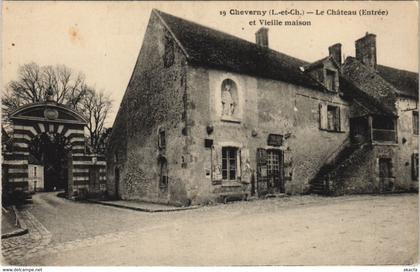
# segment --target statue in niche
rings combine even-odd
[[[233,114],[235,110],[235,102],[232,96],[231,88],[232,88],[229,82],[227,82],[222,89],[222,115],[229,115],[227,116],[233,115]]]

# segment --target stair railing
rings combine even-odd
[[[347,137],[336,149],[324,157],[322,165],[335,163],[334,162],[335,160],[336,159],[338,154],[348,146],[350,145],[350,137]]]

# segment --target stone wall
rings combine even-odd
[[[338,92],[310,89],[292,84],[197,66],[187,63],[184,53],[162,23],[156,13],[152,13],[139,56],[114,125],[107,154],[108,194],[123,198],[181,205],[214,202],[220,192],[229,187],[250,192],[257,168],[257,148],[278,149],[284,156],[284,170],[285,192],[289,194],[300,194],[309,192],[309,182],[326,162],[343,147],[349,136],[349,104],[340,97]],[[342,192],[356,192],[375,191],[375,180],[370,180],[376,169],[374,163],[376,154],[374,149],[369,156],[359,158],[358,167],[349,168],[348,183],[343,181]],[[392,149],[393,156],[397,156],[395,172],[406,180],[407,157],[417,146],[417,138],[408,132],[408,112],[401,112],[401,117],[404,121],[400,124],[399,135],[407,140],[406,145],[396,151]],[[221,168],[221,152],[223,147],[235,147],[238,151],[237,179],[234,184],[222,182],[216,169]],[[327,129],[320,122],[320,113],[328,107],[339,108],[340,126],[338,130]],[[224,100],[222,90],[227,79],[231,83],[231,102],[228,115],[222,105]],[[168,186],[161,187],[161,160],[167,161]],[[280,135],[284,138],[281,146],[269,145],[267,141],[270,134]],[[165,147],[161,149],[159,137],[161,131],[165,134]],[[395,184],[399,189],[407,185],[396,180]],[[372,184],[365,188],[364,180],[369,180]],[[118,182],[116,176],[117,171],[119,175]]]
[[[257,148],[275,148],[284,151],[285,159],[286,193],[294,194],[305,193],[309,188],[309,182],[332,153],[345,141],[349,134],[348,113],[348,105],[335,93],[312,90],[286,83],[209,69],[190,67],[188,75],[188,89],[190,98],[195,107],[190,116],[194,122],[190,129],[193,140],[189,148],[193,163],[189,165],[189,174],[191,182],[195,185],[194,198],[195,202],[203,202],[210,201],[216,197],[215,193],[221,185],[212,183],[212,177],[208,173],[212,166],[212,149],[204,147],[204,139],[212,139],[216,149],[222,146],[236,146],[241,150],[242,162],[249,160],[251,167],[251,172],[255,174]],[[221,117],[220,91],[223,80],[227,78],[231,79],[237,84],[239,92],[238,107],[239,115],[231,120]],[[319,129],[319,103],[329,104],[341,107],[341,132],[335,132]],[[268,146],[267,139],[269,134],[279,134],[285,137],[283,146],[279,147]],[[252,175],[245,176],[242,172],[241,182],[245,188],[250,189],[250,180]],[[212,132],[208,133],[207,127],[211,128]]]
[[[418,189],[418,181],[412,179],[412,156],[414,153],[418,153],[418,135],[413,134],[413,110],[418,111],[418,103],[415,99],[404,98],[400,97],[397,101],[396,106],[398,110],[398,117],[397,121],[398,125],[398,151],[396,157],[396,167],[397,183],[400,189]]]
[[[155,202],[178,204],[184,204],[188,199],[183,181],[181,180],[182,162],[186,137],[184,136],[186,119],[185,100],[185,58],[177,44],[155,13],[152,13],[145,35],[142,47],[117,117],[111,138],[107,156],[108,166],[108,192],[114,196],[117,185],[120,198],[125,199],[138,199]],[[160,166],[159,161],[163,158],[167,159],[169,182],[168,188],[163,189],[159,186],[160,172]],[[166,149],[160,150],[158,146],[158,140],[159,130],[164,130],[166,137]],[[115,173],[116,166],[120,174],[119,182],[116,182]]]
[[[335,193],[338,194],[363,193],[380,193],[385,192],[379,176],[379,159],[391,159],[391,168],[392,178],[390,178],[392,185],[388,190],[392,192],[401,192],[413,190],[418,190],[418,181],[414,179],[412,175],[413,167],[412,157],[414,153],[418,153],[418,135],[413,134],[413,110],[417,110],[417,100],[406,98],[398,98],[396,105],[398,112],[397,127],[398,143],[375,143],[362,154],[356,158],[352,158],[352,163],[347,167],[337,176],[336,181],[340,186]]]

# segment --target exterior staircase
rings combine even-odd
[[[314,194],[327,195],[332,195],[336,194],[340,186],[338,183],[340,173],[346,168],[354,163],[360,155],[363,155],[366,151],[367,144],[353,144],[348,140],[339,147],[339,152],[333,152],[329,157],[313,179],[310,182],[310,193]]]

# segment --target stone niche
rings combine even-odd
[[[215,106],[219,109],[221,120],[226,121],[239,122],[241,117],[240,91],[237,83],[233,80],[229,78],[225,78],[221,83],[220,88],[220,96],[219,94],[220,102]]]

